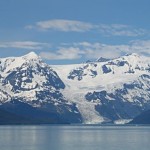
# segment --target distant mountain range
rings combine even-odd
[[[0,124],[15,123],[21,124],[43,123],[93,123],[91,124],[100,123],[114,123],[119,120],[123,123],[134,118],[143,112],[150,109],[150,57],[140,56],[134,53],[129,55],[126,55],[116,59],[109,59],[101,58],[91,62],[91,61],[82,64],[66,65],[49,65],[43,62],[40,57],[33,52],[21,57],[0,58],[0,113],[1,117]]]

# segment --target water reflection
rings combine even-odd
[[[150,127],[125,127],[111,126],[113,127],[105,126],[0,126],[0,150],[142,150],[149,150],[150,144],[149,140],[150,138]]]

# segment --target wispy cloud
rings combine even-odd
[[[99,25],[99,31],[103,34],[107,36],[113,36],[111,35],[116,36],[125,36],[132,37],[141,36],[147,34],[147,31],[143,29],[140,28],[136,29],[138,28],[133,28],[132,26],[120,24],[112,24],[110,25],[103,24]]]
[[[91,23],[74,20],[67,20],[59,19],[55,19],[53,20],[49,20],[36,22],[34,25],[28,25],[24,28],[31,29],[37,29],[42,31],[53,30],[61,31],[66,32],[82,32],[91,31],[95,31],[100,34],[104,36],[123,36],[134,37],[141,36],[147,34],[148,31],[145,30],[141,28],[135,28],[131,26],[122,24],[93,24]]]
[[[97,56],[99,56],[109,58],[115,58],[121,56],[122,54],[131,53],[136,53],[150,55],[150,40],[134,40],[136,41],[131,41],[127,44],[114,45],[99,43],[92,43],[86,42],[74,43],[72,44],[76,47],[79,47],[87,52],[86,55],[87,58],[97,58]]]
[[[131,41],[130,44],[130,49],[134,52],[135,52],[148,55],[150,56],[150,40],[134,40],[136,41]]]
[[[45,47],[50,47],[50,44],[46,43],[37,42],[29,41],[14,41],[12,42],[0,42],[0,48],[18,48],[22,49],[35,50],[43,49]]]
[[[85,58],[88,59],[96,59],[99,57],[112,58],[116,58],[122,55],[123,54],[130,53],[134,53],[145,54],[150,56],[150,40],[146,40],[148,41],[132,41],[128,44],[124,45],[112,45],[100,43],[93,43],[85,42],[75,43],[68,45],[67,44],[63,47],[59,47],[54,53],[54,51],[46,52],[41,52],[41,54],[40,54],[42,58],[50,60],[63,60],[61,59],[69,60]]]
[[[78,59],[82,57],[82,55],[86,52],[79,50],[81,49],[73,47],[70,47],[66,48],[61,48],[59,49],[55,52],[41,52],[40,55],[42,58],[50,60],[67,60]]]
[[[72,20],[68,20],[57,19],[53,20],[42,21],[35,23],[35,25],[31,26],[33,25],[29,25],[25,27],[29,29],[36,28],[42,30],[55,30],[67,32],[69,31],[80,32],[88,31],[92,29],[93,27],[94,29],[94,25],[93,25],[89,23],[78,21]]]

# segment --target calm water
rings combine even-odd
[[[150,126],[128,127],[130,126],[0,126],[0,150],[150,150]]]

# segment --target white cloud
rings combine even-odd
[[[83,42],[79,43],[74,43],[73,46],[74,44],[77,48],[78,46],[82,48],[82,51],[83,49],[85,53],[85,57],[89,59],[93,58],[95,59],[99,57],[112,58],[114,58],[119,57],[124,50],[128,53],[129,51],[129,46],[127,45],[111,45],[100,43],[92,43],[86,42]]]
[[[66,20],[60,19],[56,19],[54,20],[50,20],[37,22],[35,25],[36,26],[29,25],[25,27],[29,29],[36,28],[42,30],[48,30],[52,29],[53,30],[57,30],[67,32],[69,31],[82,32],[91,30],[95,26],[89,23],[73,20]]]
[[[112,24],[110,25],[102,24],[100,25],[99,26],[99,31],[106,36],[113,36],[111,35],[116,36],[125,36],[132,37],[141,36],[147,34],[147,31],[143,29],[139,28],[137,29],[127,25],[119,24]]]
[[[84,52],[79,49],[79,48],[70,47],[68,48],[61,48],[59,49],[55,52],[41,52],[40,55],[42,58],[50,60],[62,60],[66,59],[64,60],[69,60],[81,58],[84,53]]]
[[[0,48],[18,48],[22,49],[37,50],[42,49],[44,47],[50,47],[50,44],[46,43],[35,42],[31,41],[14,41],[12,42],[0,42]]]
[[[42,51],[40,54],[41,57],[45,59],[52,60],[69,60],[85,58],[88,59],[96,59],[99,57],[111,58],[115,58],[121,56],[122,54],[129,53],[136,53],[150,55],[150,40],[142,41],[138,40],[136,41],[132,41],[128,44],[120,45],[114,45],[99,43],[98,42],[96,43],[84,42],[68,44],[63,45],[60,47],[56,47],[58,48],[54,51],[49,51],[48,50],[51,46],[51,45],[47,43],[28,41],[24,41],[4,42],[0,42],[0,48],[12,48],[32,50],[38,50]],[[43,51],[45,48],[47,51]]]
[[[128,44],[124,45],[112,45],[100,43],[93,43],[85,42],[69,44],[65,44],[65,47],[61,47],[57,50],[54,52],[41,52],[41,54],[40,54],[42,58],[50,60],[63,60],[61,59],[69,60],[85,58],[86,59],[96,59],[100,57],[111,58],[116,58],[122,55],[123,54],[132,53],[136,53],[150,55],[150,40],[146,40],[148,41],[133,41]]]
[[[122,24],[93,24],[91,23],[74,20],[73,20],[56,19],[52,20],[49,20],[36,22],[35,25],[28,25],[24,28],[29,29],[36,29],[45,31],[50,30],[54,30],[66,32],[72,31],[75,32],[84,32],[93,30],[100,34],[104,36],[120,36],[135,37],[144,35],[148,34],[148,31],[145,30],[140,28],[135,28],[131,26]]]
[[[132,41],[128,44],[124,45],[126,44],[118,45],[113,45],[98,43],[90,43],[86,42],[76,43],[72,44],[77,47],[78,47],[78,46],[83,48],[85,50],[90,50],[86,53],[86,57],[91,58],[97,58],[97,56],[109,58],[115,58],[121,56],[122,54],[129,53],[134,53],[145,54],[150,55],[150,40],[140,41],[142,40],[138,40],[136,41]]]
[[[146,41],[142,40],[137,40],[135,41],[131,41],[130,44],[130,46],[131,44],[130,49],[134,51],[134,52],[141,53],[149,54],[150,56],[150,40],[144,40]]]
[[[43,58],[49,60],[65,60],[82,59],[80,58],[84,57],[88,59],[96,58],[100,57],[111,58],[115,58],[120,56],[121,54],[121,53],[120,49],[123,48],[123,49],[127,47],[122,45],[118,46],[108,45],[105,45],[100,43],[96,43],[92,44],[92,43],[85,42],[83,43],[79,43],[78,47],[76,42],[76,46],[73,46],[74,44],[70,47],[64,47],[60,48],[54,52],[41,52],[40,55]],[[82,48],[80,47],[83,46]]]

